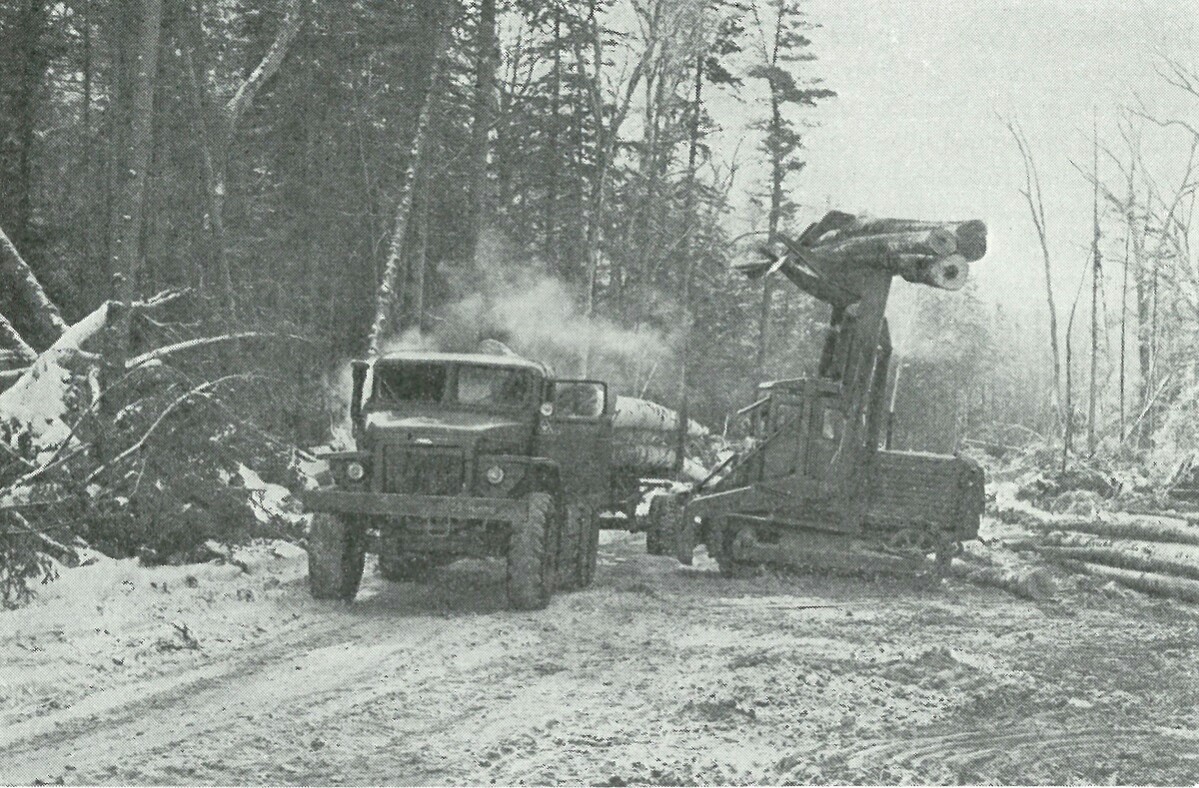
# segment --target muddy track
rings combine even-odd
[[[1199,739],[1194,732],[1162,728],[1140,729],[1123,729],[1106,726],[1088,729],[1054,730],[1037,729],[1036,724],[1025,724],[1030,730],[1004,732],[982,729],[933,736],[927,735],[899,741],[886,741],[867,746],[847,757],[845,763],[850,772],[863,774],[901,770],[924,775],[946,775],[963,776],[993,774],[1001,768],[1022,763],[1045,764],[1064,758],[1080,768],[1113,755],[1134,754],[1153,757],[1160,762],[1182,756],[1199,745]],[[1199,768],[1199,754],[1192,758]]]

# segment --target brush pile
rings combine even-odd
[[[299,452],[275,434],[283,412],[294,406],[296,391],[269,362],[251,361],[250,347],[270,337],[254,332],[197,334],[184,292],[168,292],[132,304],[108,301],[72,325],[65,322],[7,239],[0,247],[0,289],[5,291],[4,349],[18,362],[5,374],[0,395],[0,606],[14,606],[28,599],[36,583],[53,577],[56,566],[76,563],[76,548],[85,545],[117,558],[138,556],[147,564],[211,559],[214,544],[232,544],[253,536],[299,536],[299,521],[276,505],[282,484],[295,486]]]

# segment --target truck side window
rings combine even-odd
[[[596,383],[581,381],[556,381],[555,386],[555,413],[561,417],[598,418],[604,414],[604,391],[602,385]]]

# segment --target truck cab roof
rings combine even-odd
[[[410,362],[443,364],[472,364],[515,369],[527,369],[545,377],[551,377],[550,370],[544,364],[518,356],[480,353],[455,353],[428,351],[394,351],[379,356],[375,361],[384,362]]]

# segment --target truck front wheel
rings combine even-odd
[[[513,523],[507,550],[507,597],[513,609],[530,610],[542,609],[547,606],[552,590],[553,563],[551,554],[554,501],[551,495],[544,493],[532,493],[525,497],[527,512],[524,518]]]
[[[352,601],[357,594],[363,574],[365,558],[365,540],[364,528],[347,518],[327,513],[315,513],[313,517],[309,536],[308,561],[310,591],[314,598]]]

